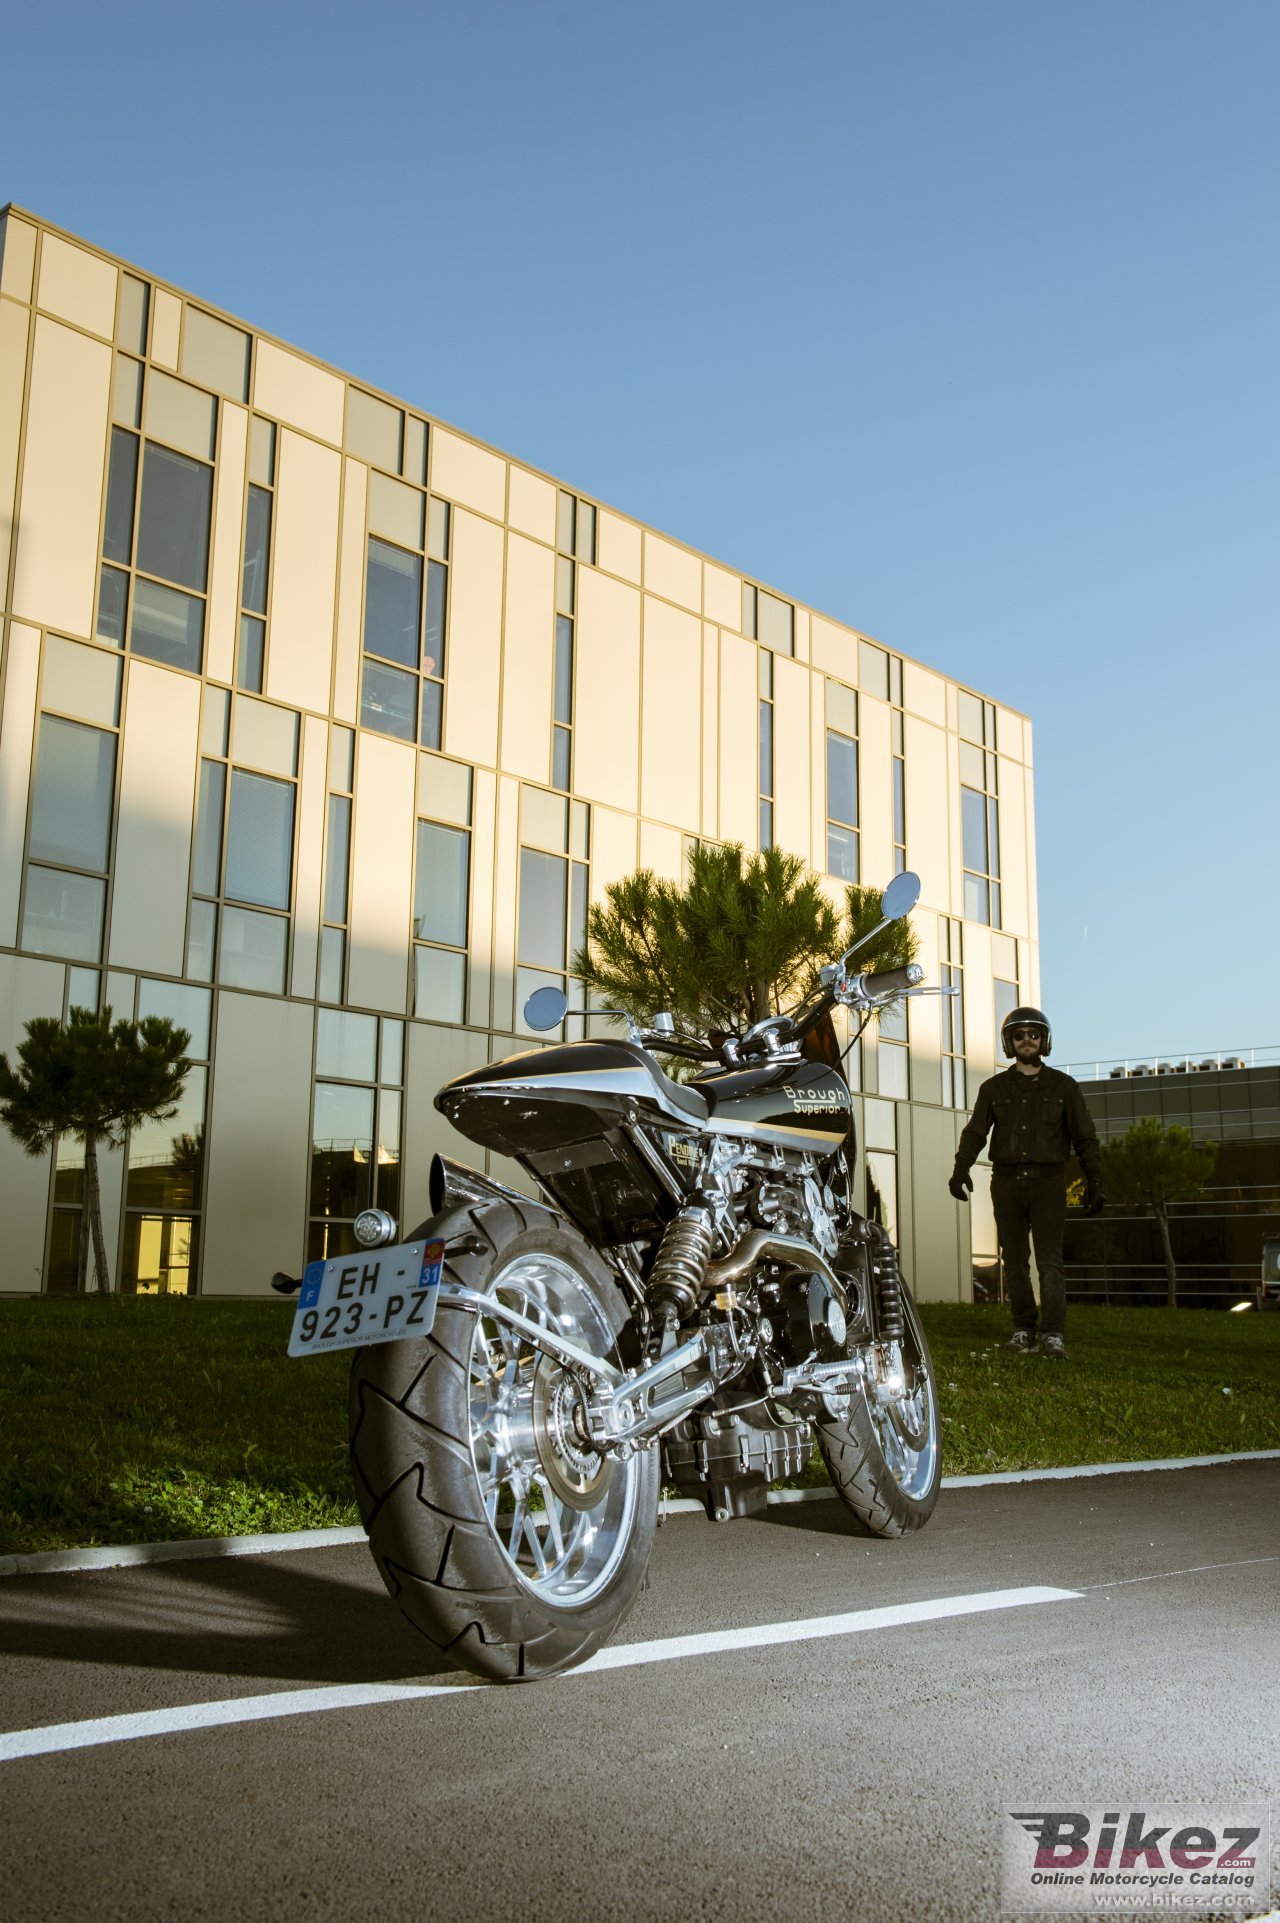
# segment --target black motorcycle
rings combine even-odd
[[[431,1166],[431,1217],[399,1245],[393,1219],[371,1209],[355,1223],[361,1254],[310,1265],[302,1282],[289,1353],[351,1347],[350,1451],[359,1508],[381,1576],[405,1615],[453,1664],[487,1677],[519,1681],[552,1675],[587,1660],[620,1624],[639,1587],[654,1539],[663,1485],[698,1496],[716,1521],[760,1512],[772,1483],[803,1471],[815,1436],[834,1486],[857,1526],[872,1536],[901,1536],[924,1525],[937,1499],[941,1466],[935,1383],[926,1339],[886,1228],[852,1209],[853,1120],[831,1012],[838,1003],[866,1017],[921,981],[916,965],[876,975],[849,972],[859,944],[827,969],[802,1005],[716,1043],[678,1032],[668,1015],[643,1030],[627,1016],[628,1036],[538,1048],[458,1077],[440,1090],[435,1105],[470,1140],[518,1161],[546,1199],[539,1202],[441,1156]],[[564,995],[544,987],[526,1005],[528,1026],[544,1032],[566,1019]],[[920,882],[906,873],[886,889],[878,932],[915,906]],[[704,1064],[690,1081],[672,1079],[656,1057]]]

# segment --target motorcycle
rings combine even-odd
[[[484,1677],[515,1681],[551,1676],[584,1662],[617,1630],[639,1589],[652,1548],[663,1486],[699,1497],[716,1522],[760,1513],[772,1483],[800,1474],[816,1446],[857,1530],[888,1538],[919,1530],[936,1506],[940,1477],[939,1418],[929,1346],[887,1230],[852,1207],[853,1115],[831,1013],[839,1004],[864,1020],[898,996],[924,992],[918,965],[870,975],[850,971],[856,951],[916,905],[920,882],[908,872],[885,890],[880,925],[826,969],[801,1005],[716,1040],[679,1032],[669,1014],[645,1029],[623,1011],[627,1035],[547,1045],[459,1076],[439,1090],[435,1107],[470,1141],[518,1161],[538,1186],[540,1201],[442,1155],[431,1165],[430,1216],[401,1244],[392,1217],[370,1209],[354,1225],[360,1253],[308,1266],[288,1347],[295,1356],[351,1347],[349,1452],[360,1513],[381,1578],[406,1617],[449,1662]],[[565,1021],[565,996],[543,987],[526,1004],[526,1024],[542,1033]],[[675,1080],[657,1057],[696,1064],[691,1080]]]

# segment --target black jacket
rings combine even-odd
[[[1029,1164],[1062,1167],[1074,1151],[1089,1183],[1100,1181],[1100,1156],[1095,1127],[1078,1083],[1069,1075],[1042,1064],[1037,1077],[1026,1076],[1014,1065],[983,1083],[971,1116],[960,1137],[956,1160],[956,1172],[967,1173],[991,1134],[990,1161],[994,1167],[1018,1168]]]

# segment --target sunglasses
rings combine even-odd
[[[1017,1027],[1010,1030],[1010,1038],[1014,1041],[1030,1040],[1037,1041],[1041,1040],[1043,1032],[1039,1027]]]

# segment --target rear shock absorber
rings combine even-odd
[[[886,1230],[878,1224],[867,1224],[876,1231],[871,1254],[872,1270],[876,1285],[878,1316],[878,1333],[881,1341],[887,1343],[902,1340],[904,1333],[902,1298],[902,1284],[896,1248]]]
[[[659,1247],[648,1282],[648,1293],[655,1306],[672,1309],[677,1319],[690,1315],[698,1305],[714,1244],[714,1218],[712,1210],[698,1197],[692,1204],[682,1209],[668,1224]]]

